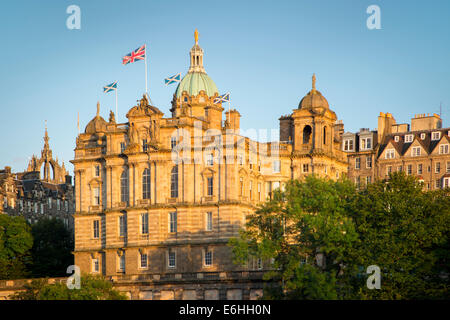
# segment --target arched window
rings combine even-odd
[[[325,146],[326,142],[327,134],[327,130],[326,126],[324,126],[323,131],[323,143]]]
[[[142,184],[143,199],[150,199],[151,195],[150,191],[151,183],[150,169],[147,168],[143,171]]]
[[[312,130],[310,126],[308,125],[306,125],[303,130],[303,144],[307,144],[311,142],[310,141]]]
[[[128,170],[126,169],[125,168],[121,175],[120,179],[121,201],[122,202],[128,203],[129,199],[129,189],[128,174]]]
[[[178,167],[177,165],[173,167],[171,171],[171,198],[177,198],[178,196]]]

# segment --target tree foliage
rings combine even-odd
[[[32,233],[34,240],[33,246],[31,251],[33,260],[33,263],[31,267],[32,277],[53,277],[66,276],[67,267],[73,264],[73,256],[71,252],[73,249],[73,242],[71,233],[65,226],[61,220],[55,219],[42,219],[32,226]]]
[[[81,276],[81,282],[80,289],[69,289],[64,281],[63,283],[48,284],[46,279],[35,279],[29,284],[25,285],[25,290],[16,294],[16,295],[11,298],[18,300],[125,300],[128,298],[122,293],[113,288],[112,283],[99,276],[87,275]]]
[[[31,257],[29,252],[33,244],[33,240],[30,227],[22,217],[14,217],[3,214],[0,217],[0,279],[14,279],[26,277],[29,273],[27,270],[27,266],[31,263]]]
[[[282,299],[395,299],[440,298],[448,297],[448,243],[450,207],[449,189],[429,192],[423,192],[423,186],[415,178],[396,172],[386,180],[377,182],[358,192],[351,182],[344,180],[334,181],[309,176],[303,181],[289,181],[283,191],[278,191],[251,216],[239,239],[233,239],[229,242],[233,249],[235,263],[244,264],[252,256],[271,262],[271,271],[265,273],[265,279],[270,280],[265,290],[265,298]],[[381,290],[368,290],[366,268],[372,264],[381,267]]]

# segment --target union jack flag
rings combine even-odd
[[[216,98],[215,97],[214,104],[217,104],[221,102],[229,102],[230,100],[230,93],[225,93],[227,94],[224,94]]]
[[[130,53],[123,57],[123,65],[134,62],[138,60],[143,60],[145,59],[146,51],[146,45],[143,45],[134,51]]]

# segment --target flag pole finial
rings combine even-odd
[[[199,34],[197,29],[195,29],[194,33],[195,43],[197,46],[198,42]]]
[[[98,100],[97,105],[97,112],[96,116],[99,117],[100,111],[100,104]]]
[[[312,77],[312,90],[315,91],[316,89],[316,77],[315,72]]]

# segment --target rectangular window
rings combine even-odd
[[[440,132],[432,132],[432,135],[431,140],[439,140],[440,138]]]
[[[402,172],[403,168],[402,166],[398,166],[397,169],[398,172]]]
[[[61,210],[60,199],[57,199],[57,210]]]
[[[206,251],[205,249],[204,256],[204,266],[208,267],[211,266],[212,266],[212,258],[213,260],[212,254],[213,256],[212,251]]]
[[[361,138],[361,150],[370,150],[372,147],[372,138]]]
[[[423,165],[422,164],[418,164],[417,170],[417,174],[422,174],[423,170]]]
[[[94,170],[95,172],[95,177],[99,177],[100,175],[100,166],[98,165],[96,165]]]
[[[148,146],[147,139],[143,139],[142,142],[142,148],[143,152],[147,152],[148,150]]]
[[[448,154],[449,152],[449,144],[442,144],[444,145],[440,145],[439,150],[439,154]]]
[[[440,162],[437,162],[435,166],[435,173],[440,173]]]
[[[212,196],[213,194],[213,189],[214,191],[213,184],[213,177],[208,177],[207,180],[207,194],[208,196]]]
[[[100,221],[98,220],[94,220],[93,223],[93,235],[94,239],[98,239],[99,237],[99,233]]]
[[[387,171],[386,175],[389,175],[392,171],[392,166],[387,166]]]
[[[244,194],[244,186],[243,179],[241,176],[240,181],[240,195],[243,196]]]
[[[413,135],[405,135],[405,143],[409,143],[413,141]]]
[[[360,188],[361,181],[360,176],[357,176],[355,179],[355,183],[357,188]]]
[[[407,174],[410,175],[412,174],[412,165],[408,165],[407,168]]]
[[[125,272],[125,254],[122,254],[119,258],[119,270],[123,272],[124,270]]]
[[[94,258],[96,259],[92,259],[92,272],[94,273],[98,273],[99,271],[99,263],[98,259]]]
[[[126,217],[125,215],[121,215],[119,218],[119,235],[120,237],[124,237],[126,234]]]
[[[444,178],[443,179],[443,188],[449,188],[450,186],[450,178],[448,177]]]
[[[100,205],[100,191],[99,187],[96,187],[92,190],[94,190],[94,205]]]
[[[366,159],[366,168],[372,168],[372,158],[371,156],[367,156]]]
[[[353,139],[346,139],[348,140],[344,140],[344,151],[353,151],[354,149],[354,144]]]
[[[175,252],[170,250],[168,253],[168,267],[171,268],[175,268],[176,266],[176,254]]]
[[[273,173],[280,173],[281,169],[281,162],[280,160],[276,160],[274,161],[273,162]]]
[[[360,157],[356,157],[355,160],[355,169],[360,169],[360,159],[361,161]]]
[[[48,208],[51,209],[52,207],[52,198],[48,198]]]
[[[447,162],[446,165],[446,172],[449,173],[450,173],[450,162]]]
[[[420,156],[421,152],[421,151],[420,147],[413,147],[411,152],[411,156]]]
[[[170,144],[171,142],[171,149],[174,149],[176,147],[177,143],[177,138],[175,137],[171,137]]]
[[[305,173],[309,172],[309,164],[303,164],[303,173]]]
[[[435,186],[436,188],[440,188],[440,179],[437,179],[435,182]]]
[[[249,192],[250,200],[253,200],[253,189],[252,191],[253,182],[251,179],[249,182]]]
[[[148,258],[147,254],[143,253],[141,253],[140,256],[140,268],[143,268],[144,269],[148,267]]]
[[[212,212],[207,212],[206,215],[206,231],[212,231],[213,224],[212,217]]]
[[[371,176],[367,176],[366,179],[366,183],[367,185],[371,183]]]
[[[40,213],[43,214],[44,212],[44,204],[41,203],[40,206]]]
[[[123,153],[125,151],[126,147],[126,146],[125,142],[120,142],[120,153]]]
[[[141,216],[141,234],[143,234],[145,235],[149,233],[148,220],[148,213],[142,213]]]
[[[177,231],[177,212],[172,212],[170,213],[169,214],[169,232],[172,233],[176,233]]]
[[[387,151],[386,149],[385,155],[385,159],[394,159],[395,157],[395,150],[393,149],[388,149]]]

